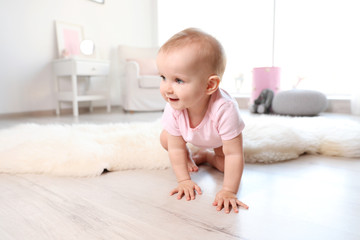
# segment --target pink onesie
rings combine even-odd
[[[190,126],[188,114],[186,109],[179,111],[172,108],[169,103],[166,105],[162,119],[163,128],[170,134],[174,136],[182,136],[185,141],[201,148],[216,148],[222,146],[222,140],[231,140],[241,133],[245,126],[244,122],[240,116],[237,102],[225,91],[219,88],[211,97],[207,111],[201,123],[196,128],[191,128]]]

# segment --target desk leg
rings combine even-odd
[[[77,86],[77,79],[76,75],[72,75],[71,80],[72,78],[72,84],[73,100],[72,98],[73,102],[73,114],[75,117],[78,116],[79,112],[78,114],[78,106],[77,91],[78,93]]]
[[[107,87],[106,85],[107,93],[107,112],[110,113],[111,111],[111,89],[109,77],[107,75],[106,79],[106,83]]]
[[[91,76],[87,76],[86,79],[85,91],[88,92],[90,88],[90,86]],[[94,102],[90,101],[89,110],[91,114],[93,111],[93,103]]]
[[[94,102],[90,101],[90,105],[89,110],[92,114],[93,111],[93,103]]]
[[[60,103],[58,95],[59,95],[59,81],[57,76],[54,77],[55,82],[55,86],[56,102],[56,109],[55,107],[56,115],[59,116],[60,114]]]

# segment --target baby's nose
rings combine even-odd
[[[169,80],[166,84],[166,92],[169,93],[173,93],[173,89],[171,84]]]

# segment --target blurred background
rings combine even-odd
[[[238,96],[249,96],[251,92],[252,74],[253,68],[276,66],[281,68],[281,91],[296,88],[321,91],[331,98],[349,99],[360,94],[360,76],[358,69],[360,54],[360,34],[359,30],[360,18],[360,7],[357,0],[278,0],[230,0],[106,0],[102,3],[90,0],[14,0],[10,1],[0,0],[0,114],[53,110],[55,106],[52,61],[60,57],[58,53],[55,20],[81,25],[84,33],[84,38],[93,40],[95,44],[95,57],[110,61],[110,74],[112,106],[122,106],[123,69],[117,51],[119,44],[140,47],[158,47],[176,32],[188,27],[197,27],[215,36],[224,46],[227,56],[227,67],[221,87]]]

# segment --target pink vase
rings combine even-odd
[[[274,93],[275,94],[277,93],[280,87],[280,68],[278,67],[259,67],[253,69],[253,79],[252,90],[251,103],[260,95],[261,91],[267,88],[271,89]]]

